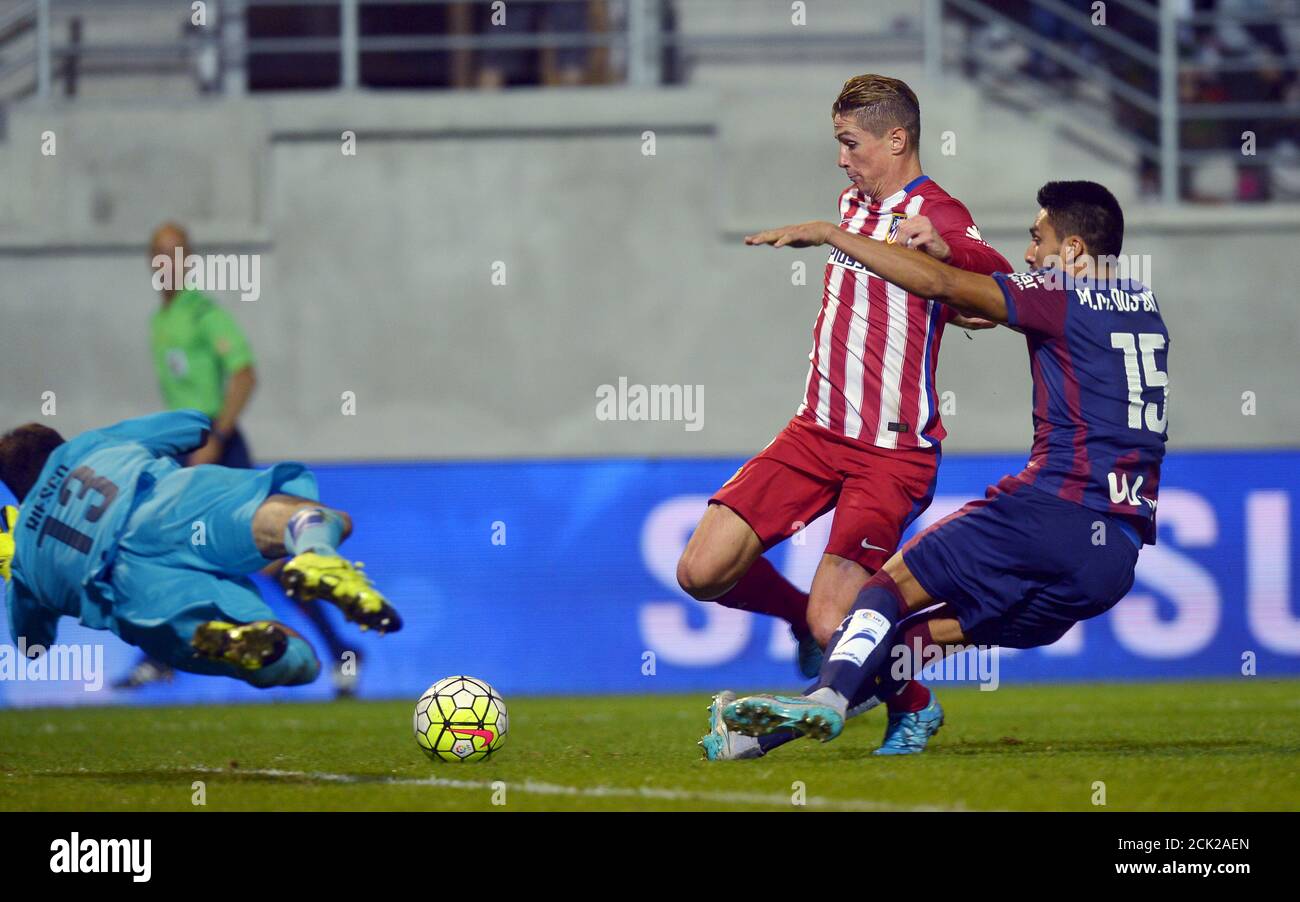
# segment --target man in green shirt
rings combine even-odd
[[[182,273],[171,273],[173,259],[188,252],[188,238],[182,227],[169,223],[156,230],[151,245],[151,263],[162,257],[161,269],[165,275],[161,307],[155,312],[151,324],[151,348],[162,393],[167,409],[196,409],[212,418],[213,428],[207,443],[186,460],[191,465],[211,463],[240,468],[252,467],[251,455],[236,424],[256,385],[253,354],[245,336],[231,313],[198,290],[183,287]]]
[[[184,287],[184,270],[174,272],[174,262],[191,252],[184,228],[167,222],[156,230],[151,240],[150,262],[163,301],[151,320],[151,349],[162,394],[168,409],[196,409],[211,418],[213,425],[207,442],[186,458],[187,465],[215,464],[233,468],[252,468],[252,456],[237,423],[256,385],[253,354],[246,337],[231,313],[198,289]],[[334,661],[334,684],[339,695],[353,695],[356,679],[353,666],[344,671],[341,660],[346,649],[319,605],[302,602],[298,607],[311,620],[329,649]],[[172,668],[144,655],[126,677],[116,683],[115,688],[134,688],[172,676]]]

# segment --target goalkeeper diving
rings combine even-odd
[[[348,620],[383,634],[401,629],[401,618],[359,567],[339,556],[338,547],[352,531],[348,514],[319,504],[315,476],[301,463],[280,463],[260,472],[209,465],[185,468],[179,462],[208,441],[210,418],[195,410],[180,410],[128,420],[66,441],[54,429],[33,422],[0,436],[0,478],[22,507],[6,506],[0,516],[0,573],[5,581],[10,633],[34,657],[54,643],[60,617],[73,617],[89,628],[107,630],[179,670],[232,677],[259,687],[301,685],[315,680],[321,668],[312,647],[295,631],[277,620],[248,576],[274,560],[290,556],[278,579],[292,598],[335,604]]]

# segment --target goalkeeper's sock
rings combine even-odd
[[[339,556],[337,547],[342,540],[344,524],[342,518],[335,512],[323,507],[312,507],[299,510],[291,516],[285,530],[284,545],[291,556],[311,551],[322,555]]]
[[[743,576],[729,591],[715,599],[717,603],[730,608],[765,614],[781,618],[790,624],[796,638],[802,640],[810,635],[807,619],[808,594],[798,589],[785,578],[766,557],[760,556]]]

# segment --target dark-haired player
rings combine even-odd
[[[196,410],[182,410],[130,420],[65,441],[54,429],[32,422],[0,437],[0,478],[22,505],[0,511],[0,572],[9,582],[6,596],[10,633],[31,655],[53,643],[61,616],[75,617],[88,628],[109,630],[164,663],[185,671],[234,677],[259,687],[302,684],[315,680],[320,668],[311,646],[290,628],[276,621],[248,576],[272,560],[291,555],[279,578],[292,597],[335,603],[349,620],[385,633],[401,629],[401,618],[356,566],[338,555],[337,547],[352,531],[348,515],[319,504],[314,476],[300,463],[281,463],[261,472],[207,465],[183,469],[178,460],[206,444],[212,421]]]
[[[1168,335],[1151,289],[1121,277],[1115,265],[1123,240],[1123,212],[1108,190],[1092,182],[1052,182],[1041,188],[1026,261],[1035,268],[1031,273],[982,276],[950,267],[923,253],[848,233],[829,223],[814,222],[762,232],[746,239],[747,244],[802,247],[828,243],[895,284],[966,314],[1001,323],[1026,335],[1033,381],[1034,444],[1027,467],[915,538],[866,583],[832,638],[815,688],[800,697],[759,695],[730,702],[722,716],[732,731],[761,737],[765,749],[802,734],[826,741],[840,734],[847,710],[887,681],[899,633],[921,634],[928,645],[975,644],[1027,648],[1055,643],[1074,623],[1105,613],[1129,591],[1141,545],[1154,543],[1157,494],[1166,438]],[[943,721],[943,710],[929,691],[923,710],[890,716],[881,754],[921,752]]]
[[[930,505],[945,432],[936,405],[935,374],[944,325],[987,326],[906,290],[837,249],[828,258],[803,401],[789,425],[715,493],[679,561],[677,576],[682,589],[698,600],[780,617],[790,623],[799,645],[800,670],[814,676],[835,623],[866,580],[892,554],[909,523]],[[916,95],[903,81],[878,75],[862,75],[847,80],[832,107],[832,123],[839,150],[838,164],[852,182],[839,198],[840,231],[920,247],[960,268],[987,273],[1011,268],[1005,259],[982,240],[965,206],[922,173],[919,150],[920,110]],[[764,556],[765,552],[834,508],[830,537],[808,595],[793,587]],[[733,757],[712,731],[701,742],[709,759]],[[913,708],[915,699],[905,695],[888,700],[901,711]],[[719,724],[716,701],[711,711],[711,731]]]

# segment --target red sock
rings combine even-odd
[[[928,705],[931,699],[930,690],[921,683],[914,680],[909,680],[902,683],[902,688],[898,694],[886,699],[886,708],[891,713],[914,713],[922,710]]]
[[[925,708],[930,702],[931,694],[929,689],[915,679],[900,681],[898,691],[885,698],[886,709],[891,713],[915,713]],[[928,617],[908,625],[902,630],[895,642],[895,646],[904,644],[915,656],[915,651],[918,647],[924,649],[933,643]]]
[[[726,607],[779,617],[790,624],[797,638],[803,639],[811,634],[806,620],[808,595],[795,587],[782,575],[766,557],[759,557],[746,573],[731,590],[718,598],[716,602]]]

